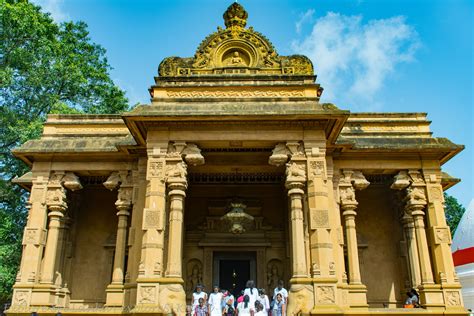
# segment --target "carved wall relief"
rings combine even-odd
[[[200,260],[196,259],[190,259],[186,265],[186,293],[190,296],[195,290],[197,286],[198,285],[203,283],[202,277],[203,269],[202,263]]]
[[[273,291],[277,286],[279,280],[283,279],[283,264],[281,260],[275,259],[271,259],[267,264],[267,287],[270,294],[271,296],[273,292]]]
[[[156,301],[156,286],[141,286],[139,289],[139,297],[138,302],[141,304],[154,304]]]
[[[451,306],[456,306],[461,305],[461,301],[459,292],[457,291],[449,291],[447,292],[446,293],[446,305]]]
[[[335,291],[334,287],[330,286],[317,286],[316,295],[317,299],[317,303],[322,304],[335,304]]]

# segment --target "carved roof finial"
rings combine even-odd
[[[247,22],[248,14],[245,10],[242,5],[241,5],[236,2],[235,2],[229,6],[223,15],[224,20],[227,28],[236,27],[243,28],[245,27]]]

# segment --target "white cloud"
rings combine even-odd
[[[315,10],[314,9],[310,9],[304,13],[300,15],[300,19],[295,23],[296,31],[299,35],[301,32],[302,26],[306,23],[310,22],[312,19],[315,12]]]
[[[318,80],[325,89],[324,98],[333,102],[349,103],[353,109],[361,108],[373,110],[380,101],[375,98],[389,76],[394,72],[397,65],[414,60],[414,54],[419,46],[418,36],[414,28],[407,24],[404,17],[400,16],[385,19],[373,20],[364,23],[362,16],[347,16],[336,13],[330,12],[315,21],[311,33],[302,39],[293,41],[292,48],[296,53],[305,54],[313,61]]]
[[[70,19],[69,15],[62,8],[64,0],[33,0],[32,2],[42,7],[43,11],[46,12],[50,13],[52,18],[57,22],[62,22]]]

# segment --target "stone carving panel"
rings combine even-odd
[[[268,293],[273,293],[273,289],[276,288],[280,279],[283,279],[283,264],[281,260],[275,259],[271,259],[267,264],[267,287],[270,292]]]
[[[461,305],[461,301],[459,292],[457,291],[447,291],[446,294],[446,305],[449,306],[457,306]]]
[[[435,244],[450,243],[451,243],[451,238],[450,234],[449,229],[448,227],[435,227],[434,230],[434,236]]]
[[[25,290],[19,290],[15,291],[15,297],[14,295],[13,305],[20,306],[28,306],[30,301],[30,292]]]
[[[335,304],[335,292],[334,287],[330,286],[317,286],[316,295],[317,299],[317,303],[322,304]]]
[[[46,240],[46,230],[36,228],[32,228],[26,227],[24,231],[23,241],[23,245],[29,244],[36,245],[44,245]]]
[[[340,188],[340,198],[341,204],[349,204],[358,203],[356,202],[355,193],[355,189],[351,186],[351,187]]]
[[[138,302],[141,304],[155,304],[156,302],[157,290],[156,286],[140,286],[139,289],[139,295]]]
[[[440,188],[431,188],[430,192],[431,194],[431,200],[434,201],[438,200],[443,201],[444,201],[443,193],[442,193]]]
[[[327,227],[329,224],[329,214],[328,210],[320,210],[310,208],[310,229],[315,229],[323,227]]]
[[[183,162],[179,162],[175,164],[167,166],[166,169],[166,177],[167,181],[171,180],[171,179],[175,180],[176,179],[185,180],[187,175],[187,167],[185,163]]]
[[[325,179],[325,161],[323,160],[312,160],[314,161],[310,161],[310,171],[312,175],[317,176],[323,176]]]
[[[286,169],[287,182],[305,182],[306,180],[306,173],[305,168],[303,165],[293,162],[291,162],[286,164],[287,168]]]
[[[162,211],[150,209],[145,208],[144,211],[144,215],[143,228],[144,230],[151,229],[155,229],[162,230],[163,228],[163,220],[161,212]]]
[[[203,270],[202,263],[200,260],[196,259],[193,259],[189,260],[186,266],[187,283],[186,284],[186,292],[190,295],[194,292],[197,286],[198,285],[203,283],[202,276]]]
[[[158,178],[164,177],[164,172],[163,174],[164,166],[164,162],[162,161],[150,161],[149,168],[150,172],[150,176],[155,177],[160,177]]]

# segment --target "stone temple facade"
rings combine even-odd
[[[170,57],[161,62],[155,84],[150,88],[151,104],[139,106],[123,115],[49,115],[41,139],[29,141],[13,152],[30,166],[32,171],[14,181],[30,191],[28,219],[23,238],[23,254],[9,315],[55,314],[59,311],[64,315],[96,314],[119,315],[184,315],[194,287],[201,282],[209,290],[215,284],[238,293],[249,278],[255,280],[258,287],[271,292],[280,278],[289,290],[288,315],[466,315],[450,249],[451,235],[444,216],[443,191],[459,181],[442,172],[441,166],[464,148],[444,138],[432,138],[426,113],[353,113],[319,101],[323,89],[317,84],[311,61],[305,55],[280,56],[266,37],[246,25],[247,12],[235,2],[224,13],[225,26],[204,39],[191,58]],[[403,309],[406,290],[413,287],[420,292],[421,309]]]

